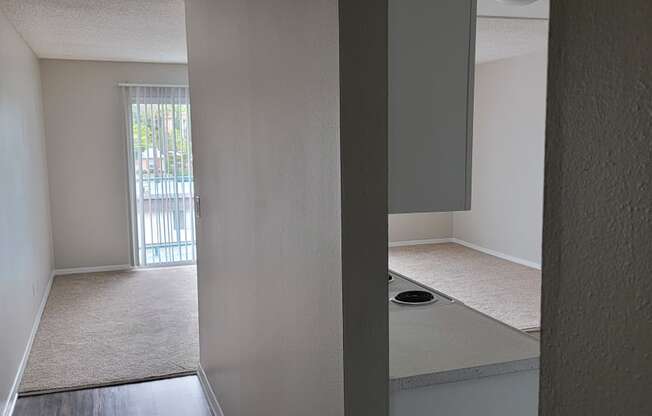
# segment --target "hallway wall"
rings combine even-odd
[[[198,222],[198,262],[200,361],[206,377],[226,415],[351,415],[387,415],[388,410],[387,237],[387,60],[387,2],[372,0],[340,0],[244,2],[240,0],[194,0],[186,2],[196,181],[196,189],[201,196],[202,215]]]
[[[2,200],[0,221],[0,415],[12,398],[11,394],[33,329],[33,324],[39,313],[43,298],[47,291],[53,267],[49,204],[43,122],[40,73],[37,58],[0,11],[0,193]]]
[[[53,60],[41,60],[49,181],[52,206],[52,224],[56,269],[124,265],[130,264],[129,216],[127,198],[127,173],[123,100],[119,82],[178,84],[187,84],[187,65]]]
[[[652,415],[652,330],[652,223],[650,216],[652,209],[652,55],[648,47],[652,44],[652,1],[633,0],[616,4],[611,0],[552,1],[550,36],[550,63],[547,128],[543,251],[540,415],[564,416]]]

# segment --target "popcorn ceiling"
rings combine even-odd
[[[547,49],[548,29],[548,20],[505,18],[491,18],[481,17],[477,19],[476,38],[476,63],[482,63],[532,53]]]
[[[184,0],[0,0],[0,9],[23,37],[39,58],[180,63],[187,63]],[[481,63],[535,52],[547,48],[548,20],[510,19],[480,17],[477,26],[476,62]]]
[[[0,9],[11,22],[39,58],[182,63],[187,62],[186,53],[185,13],[183,0],[0,0]]]

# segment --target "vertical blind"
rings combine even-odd
[[[129,187],[133,257],[135,265],[155,265],[193,263],[196,257],[196,231],[195,224],[190,105],[188,88],[184,86],[155,86],[122,84],[125,107]]]

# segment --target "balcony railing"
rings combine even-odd
[[[194,194],[193,176],[157,176],[145,174],[142,177],[142,189],[136,188],[136,196],[140,199],[142,191],[142,199],[148,199],[177,198],[192,198]]]

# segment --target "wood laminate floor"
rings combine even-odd
[[[21,397],[17,401],[13,416],[171,416],[185,415],[194,416],[212,416],[211,412],[197,376],[187,376],[153,381],[49,394]]]

